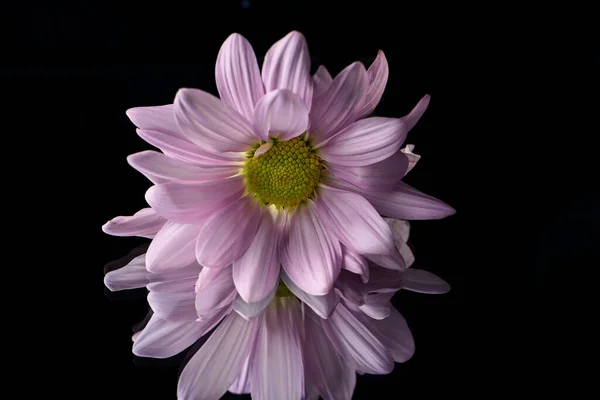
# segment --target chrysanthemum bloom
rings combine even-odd
[[[184,267],[196,261],[205,267],[219,269],[232,265],[233,280],[240,295],[247,302],[260,302],[276,287],[280,265],[296,285],[312,295],[324,295],[330,291],[341,269],[345,252],[357,253],[389,268],[404,269],[403,261],[393,245],[392,232],[380,215],[406,219],[436,219],[450,215],[455,211],[442,202],[419,192],[400,181],[410,163],[404,152],[399,151],[408,131],[415,125],[430,101],[426,95],[409,114],[402,118],[367,117],[381,99],[388,75],[387,61],[381,50],[368,70],[359,62],[349,65],[333,79],[322,65],[311,77],[308,47],[300,32],[292,32],[273,45],[266,55],[261,72],[249,42],[238,34],[232,34],[223,44],[216,61],[216,81],[220,99],[202,90],[180,89],[172,105],[133,108],[127,111],[140,136],[164,152],[146,151],[131,155],[127,161],[155,184],[145,194],[150,207],[131,217],[117,217],[103,227],[106,232],[117,235],[143,235],[150,228],[162,227],[149,247],[146,262],[149,271],[159,273]]]
[[[136,258],[125,267],[107,274],[105,281],[110,290],[120,290],[147,286],[149,292],[148,299],[154,313],[144,329],[134,335],[133,353],[141,357],[166,358],[180,353],[217,325],[216,330],[186,364],[179,377],[178,398],[183,399],[218,399],[228,390],[234,393],[251,393],[254,399],[317,399],[319,395],[325,399],[351,399],[356,380],[355,373],[384,374],[391,372],[394,363],[407,361],[414,352],[413,338],[404,318],[388,301],[400,288],[427,293],[445,293],[450,286],[429,272],[410,269],[403,272],[372,266],[367,284],[356,275],[343,270],[336,282],[336,289],[324,296],[310,295],[295,285],[283,270],[279,285],[261,302],[247,303],[236,293],[231,266],[221,269],[202,269],[198,264],[174,271],[158,274],[149,273],[145,267],[146,254]]]

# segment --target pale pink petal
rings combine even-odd
[[[410,232],[410,222],[404,220],[392,218],[383,218],[390,227],[394,235],[394,239],[396,246],[398,246],[407,242],[409,238]]]
[[[196,292],[204,290],[210,286],[217,279],[224,273],[229,273],[227,269],[203,268],[200,272],[197,279],[195,288]]]
[[[263,96],[258,102],[254,111],[254,131],[257,137],[263,140],[268,141],[270,137],[275,137],[281,140],[289,140],[300,135],[307,130],[309,121],[308,116],[308,110],[302,99],[288,89],[279,89],[270,92]]]
[[[321,184],[317,193],[316,204],[319,216],[340,242],[351,249],[362,254],[386,254],[391,252],[394,247],[393,235],[390,228],[369,202],[358,194],[334,188]]]
[[[196,164],[209,166],[220,165],[239,165],[244,159],[244,153],[229,153],[225,152],[217,153],[213,151],[208,151],[197,145],[192,143],[186,139],[157,131],[138,129],[137,132],[139,136],[147,142],[161,150],[165,154],[171,157]]]
[[[195,305],[197,314],[200,319],[210,318],[216,312],[231,305],[235,299],[236,295],[235,288],[232,277],[231,266],[218,271],[222,271],[211,283],[211,284],[202,290],[198,291],[195,296]]]
[[[134,342],[133,349],[134,354],[140,357],[160,358],[159,359],[171,357],[183,351],[193,344],[202,336],[212,329],[222,318],[225,315],[220,315],[212,320],[200,322],[194,321],[166,321],[153,314],[150,320],[146,326],[137,336]]]
[[[366,303],[359,307],[365,314],[374,319],[379,320],[386,318],[390,315],[391,310],[391,306],[390,301],[393,296],[396,292],[384,292],[380,293],[376,293],[367,295]]]
[[[131,108],[126,111],[126,114],[131,121],[137,128],[145,130],[159,131],[174,137],[184,138],[176,123],[174,115],[174,105],[172,104],[167,105],[146,107],[137,107]]]
[[[178,91],[175,100],[175,119],[182,132],[188,140],[200,146],[216,152],[224,152],[228,151],[239,152],[248,150],[250,144],[256,142],[250,122],[233,109],[220,101],[217,97],[201,90],[184,88]]]
[[[258,226],[260,215],[259,205],[252,198],[247,196],[240,199],[226,207],[210,218],[202,225],[196,244],[196,259],[202,266],[212,268],[222,268],[232,263],[242,256],[251,244]]]
[[[195,306],[195,295],[193,283],[190,288],[191,289],[171,292],[150,292],[148,295],[148,302],[153,311],[159,318],[170,321],[192,321],[197,319],[198,317]]]
[[[398,152],[386,159],[370,165],[354,167],[344,166],[339,166],[333,163],[327,164],[327,169],[339,178],[368,191],[392,191],[405,175],[407,169],[409,164],[409,160],[404,153]]]
[[[406,124],[407,131],[410,131],[416,124],[425,112],[430,102],[430,95],[425,95],[409,113],[404,117],[402,119]]]
[[[265,93],[256,57],[251,45],[246,38],[237,33],[233,33],[226,39],[221,48],[217,57],[215,73],[215,78],[220,97],[223,102],[230,106],[249,121],[252,121],[253,116],[254,106]]]
[[[262,313],[265,308],[270,304],[274,297],[277,291],[277,287],[273,287],[270,293],[268,293],[266,297],[260,301],[256,302],[250,303],[244,301],[238,293],[233,303],[233,310],[239,314],[246,319],[251,319]]]
[[[317,146],[352,123],[357,120],[359,111],[368,87],[368,79],[366,71],[363,64],[359,62],[355,62],[347,67],[336,76],[332,83],[319,97],[315,99],[310,116],[310,137],[314,139],[314,144]]]
[[[151,292],[162,293],[173,292],[190,291],[194,291],[195,285],[197,280],[198,272],[192,275],[187,277],[181,277],[174,279],[162,279],[151,282],[147,285],[147,289]]]
[[[368,263],[365,257],[359,254],[355,251],[347,247],[343,246],[342,248],[343,256],[343,264],[342,268],[355,274],[358,274],[363,282],[367,282],[369,279],[369,268]]]
[[[283,270],[281,274],[281,279],[288,289],[300,300],[307,305],[320,317],[326,319],[333,313],[339,301],[339,297],[336,291],[332,290],[328,293],[324,295],[311,295],[305,292],[296,285]]]
[[[148,277],[148,271],[146,270],[145,263],[146,255],[142,254],[129,262],[128,264],[121,268],[108,272],[104,277],[104,285],[111,291],[117,291],[133,289],[145,287],[150,281]]]
[[[146,193],[145,198],[149,205],[160,215],[172,221],[182,223],[196,223],[200,222],[226,206],[239,199],[243,194],[245,189],[243,176],[236,176],[231,178],[191,185],[172,182],[152,186]]]
[[[406,267],[406,268],[410,268],[414,262],[415,261],[415,257],[410,247],[406,244],[400,244],[402,245],[398,246],[398,250],[400,254],[404,260]]]
[[[229,389],[229,392],[236,394],[249,394],[251,389],[250,388],[250,362],[249,364],[250,357],[247,357],[244,363],[241,371],[239,375]]]
[[[313,77],[314,86],[313,101],[319,96],[323,93],[329,88],[333,81],[333,79],[327,69],[322,65],[320,65],[317,70]]]
[[[409,269],[402,274],[402,287],[405,289],[416,292],[430,294],[443,294],[450,291],[450,285],[439,277],[427,271],[418,269]]]
[[[347,271],[342,270],[335,284],[335,289],[340,292],[341,297],[349,303],[358,307],[366,302],[367,293],[366,286],[358,276]]]
[[[451,207],[445,203],[433,197],[423,193],[401,181],[393,192],[379,193],[372,192],[364,195],[380,214],[389,217],[408,220],[418,220],[441,219],[454,214],[456,211]]]
[[[339,242],[331,236],[318,215],[315,203],[309,199],[293,213],[290,222],[289,233],[281,255],[282,265],[286,272],[296,285],[309,294],[318,295],[328,294],[341,269],[341,248]]]
[[[169,221],[163,226],[149,246],[147,253],[146,267],[150,272],[157,273],[165,272],[171,270],[185,267],[195,262],[195,243],[200,229],[200,225],[186,224],[181,224]]]
[[[326,161],[345,167],[356,167],[369,165],[382,161],[395,154],[399,149],[405,138],[408,131],[407,126],[403,119],[378,117],[372,117],[355,122],[320,145],[318,155]]]
[[[132,216],[119,216],[112,219],[102,226],[102,230],[106,233],[115,236],[130,236],[153,237],[162,227],[166,223],[166,219],[156,214],[156,212],[150,208],[143,208]]]
[[[256,340],[260,318],[249,321],[245,320],[236,313],[231,313],[214,332],[190,360],[184,368],[179,378],[177,394],[179,399],[186,400],[212,400],[219,399],[228,389],[242,372],[243,364]]]
[[[279,236],[277,226],[273,216],[270,212],[266,211],[262,214],[255,234],[250,245],[244,254],[233,262],[233,279],[237,290],[243,300],[249,303],[257,302],[263,300],[277,284],[279,276],[280,264],[278,249],[278,238]]]
[[[308,109],[310,110],[313,94],[313,82],[310,72],[311,62],[307,44],[305,38],[300,32],[292,31],[273,45],[265,55],[262,71],[262,77],[264,84],[266,93],[278,89],[288,89],[304,100]]]
[[[413,337],[404,317],[392,306],[390,314],[387,318],[380,320],[376,320],[365,318],[360,318],[370,329],[379,340],[392,354],[394,361],[401,363],[405,362],[411,358],[415,350],[415,346]]]
[[[407,169],[405,173],[406,174],[411,170],[412,170],[417,163],[421,157],[421,156],[416,154],[412,152],[415,146],[411,144],[404,146],[406,147],[400,150],[405,154],[409,161]]]
[[[147,150],[127,156],[127,160],[130,165],[149,179],[153,184],[158,184],[167,182],[194,183],[199,183],[224,179],[235,175],[240,172],[240,167],[230,166],[201,166],[170,157],[161,153]]]
[[[251,360],[251,392],[254,399],[268,400],[299,399],[304,398],[304,371],[301,339],[302,315],[299,302],[292,298],[287,297],[283,298],[276,298],[265,311],[257,339],[256,344]]]
[[[394,364],[391,354],[387,351],[385,347],[372,332],[347,309],[340,303],[335,312],[329,319],[321,321],[323,327],[327,336],[337,351],[341,355],[358,369],[367,373],[376,374],[385,374],[389,373],[393,370]]]
[[[350,363],[343,359],[334,349],[322,328],[319,318],[310,312],[305,312],[305,336],[304,357],[306,376],[306,380],[311,382],[315,387],[317,391],[323,398],[328,399],[351,400],[356,383],[356,374]]]
[[[366,289],[369,293],[390,292],[395,293],[403,287],[403,282],[402,275],[404,272],[382,268],[372,267],[370,271],[370,277],[369,281],[366,285]]]
[[[379,50],[376,58],[367,71],[369,83],[368,90],[357,119],[366,117],[374,111],[382,96],[389,76],[389,69],[387,60],[382,50]]]

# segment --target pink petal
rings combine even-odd
[[[406,128],[409,132],[416,124],[422,116],[426,110],[430,102],[430,95],[425,95],[409,113],[409,114],[401,119],[406,123]]]
[[[176,123],[174,115],[174,105],[172,104],[167,105],[146,107],[139,107],[131,108],[126,111],[126,114],[133,124],[139,129],[157,131],[162,132],[173,137],[184,138],[179,128]]]
[[[368,263],[365,257],[359,254],[355,251],[347,247],[343,246],[342,248],[343,256],[343,263],[342,268],[355,274],[360,275],[362,282],[368,282],[369,278],[369,270]]]
[[[207,289],[217,279],[225,272],[226,274],[227,268],[223,269],[203,268],[200,272],[197,279],[195,288],[196,292],[198,292]]]
[[[411,170],[412,170],[417,163],[421,157],[421,156],[416,154],[412,152],[414,148],[414,145],[410,144],[411,145],[406,145],[405,148],[401,149],[401,151],[405,154],[408,159],[409,163],[407,169],[405,173],[406,174]]]
[[[356,383],[356,374],[350,363],[346,362],[335,350],[332,346],[323,329],[320,320],[313,314],[308,311],[305,315],[305,338],[304,355],[306,378],[307,381],[311,381],[320,395],[326,399],[330,399],[351,400]]]
[[[251,392],[253,398],[267,400],[300,399],[304,398],[304,372],[301,339],[302,315],[299,302],[292,298],[276,298],[270,306],[266,309],[258,335],[256,345],[251,361]]]
[[[368,90],[357,119],[366,117],[374,111],[382,96],[383,95],[389,74],[389,69],[387,60],[382,50],[379,50],[376,58],[367,71],[369,82]]]
[[[150,208],[142,209],[132,216],[119,216],[112,219],[102,226],[102,230],[109,235],[118,236],[130,236],[153,237],[161,228],[166,223],[166,219],[156,214],[156,212]]]
[[[254,111],[254,131],[257,137],[268,142],[269,137],[276,137],[282,140],[288,140],[298,136],[307,130],[309,121],[308,116],[308,110],[302,99],[288,89],[279,89],[270,92],[263,96],[258,102]]]
[[[380,320],[376,320],[364,318],[363,320],[379,340],[392,354],[394,361],[401,363],[410,359],[414,353],[415,346],[413,337],[404,317],[392,306],[390,314],[387,318]]]
[[[149,283],[147,287],[150,292],[163,293],[175,292],[188,291],[194,290],[197,279],[197,273],[196,273],[188,277],[182,277],[174,279],[163,279]],[[201,268],[200,266],[197,267]]]
[[[397,247],[401,256],[404,260],[406,267],[409,268],[411,267],[415,260],[415,257],[410,247],[406,244],[403,244]]]
[[[403,273],[402,278],[403,283],[402,287],[405,289],[416,292],[430,294],[443,294],[450,291],[450,285],[439,277],[425,270],[413,269],[409,269]]]
[[[247,357],[244,363],[241,371],[239,375],[231,386],[228,391],[235,394],[249,394],[251,389],[250,388],[250,362],[249,364],[250,357]]]
[[[342,270],[335,284],[335,288],[341,295],[344,300],[357,307],[365,303],[366,301],[367,293],[365,284],[362,282],[358,276],[347,271]]]
[[[195,262],[195,242],[200,230],[200,225],[185,224],[181,224],[169,221],[163,226],[149,246],[147,253],[146,268],[153,273],[159,273],[168,271],[174,269],[185,267]]]
[[[158,152],[152,151],[143,151],[130,155],[127,159],[129,164],[144,175],[155,184],[165,183],[170,181],[184,183],[199,183],[224,179],[239,174],[240,168],[232,166],[218,166],[204,167],[170,157]]]
[[[372,192],[364,195],[380,214],[389,217],[408,220],[418,220],[441,219],[454,214],[456,211],[451,207],[445,203],[431,196],[425,194],[417,190],[401,181],[393,192],[379,193]]]
[[[365,257],[376,264],[384,268],[401,271],[406,270],[407,267],[404,259],[399,252],[397,248],[394,248],[390,254],[364,254]]]
[[[215,78],[220,97],[223,102],[233,108],[241,115],[245,117],[248,121],[252,121],[255,104],[265,93],[255,54],[248,40],[239,34],[233,32],[225,41],[221,47],[216,61]]]
[[[356,62],[347,67],[336,76],[332,83],[319,97],[315,99],[310,116],[311,129],[310,130],[310,136],[315,138],[314,144],[318,146],[324,141],[345,128],[357,119],[359,110],[368,87],[368,79],[366,71],[362,63]]]
[[[241,197],[245,189],[243,176],[236,176],[230,178],[190,185],[172,182],[152,186],[146,193],[145,198],[149,205],[160,215],[172,221],[187,224],[200,222]]]
[[[209,331],[222,319],[223,314],[209,321],[200,322],[194,321],[168,321],[161,319],[154,313],[146,326],[137,336],[133,346],[133,353],[140,357],[148,357],[161,359],[171,357],[182,352],[197,341],[198,339]]]
[[[406,123],[401,119],[378,117],[373,117],[357,121],[325,142],[320,144],[319,156],[326,161],[342,166],[353,167],[365,166],[382,161],[395,154],[399,149],[405,138],[408,131]]]
[[[209,166],[220,165],[237,165],[243,160],[244,156],[237,153],[218,153],[206,150],[192,143],[186,139],[157,131],[138,129],[137,132],[139,136],[147,142],[161,150],[165,154],[171,157],[196,164]]]
[[[198,317],[202,320],[204,319],[211,318],[215,313],[227,308],[232,304],[235,299],[236,294],[231,273],[231,268],[229,267],[218,271],[222,271],[211,284],[204,289],[197,292],[195,298],[195,306]]]
[[[142,254],[129,262],[128,264],[121,268],[108,272],[104,278],[104,284],[112,292],[117,291],[133,289],[145,287],[150,281],[148,277],[148,272],[145,267],[146,254]]]
[[[280,266],[278,250],[278,230],[274,218],[270,212],[266,211],[262,214],[255,234],[250,245],[244,254],[233,263],[233,279],[237,290],[243,300],[249,303],[257,302],[264,299],[278,283]]]
[[[288,89],[304,100],[308,110],[310,110],[313,93],[313,82],[310,73],[311,62],[307,44],[305,38],[300,32],[292,31],[273,45],[265,55],[262,71],[262,78],[267,93],[277,89]]]
[[[320,65],[317,70],[313,77],[314,86],[313,101],[319,96],[323,93],[329,88],[333,81],[333,79],[327,69],[322,65]]]
[[[195,321],[198,317],[195,306],[195,294],[193,284],[193,282],[188,289],[171,292],[150,292],[148,295],[148,303],[158,318],[170,321]]]
[[[180,89],[175,98],[175,119],[182,132],[188,140],[200,146],[218,152],[224,152],[228,151],[239,152],[248,150],[250,144],[256,142],[250,123],[236,111],[223,103],[216,97],[206,92],[195,89]]]
[[[246,321],[237,314],[232,312],[220,325],[190,360],[184,368],[179,378],[177,394],[179,399],[217,399],[222,396],[242,372],[243,364],[256,340],[260,319],[254,319],[250,321]]]
[[[296,285],[309,294],[318,295],[328,294],[341,269],[341,248],[339,242],[331,237],[330,233],[326,231],[325,226],[318,215],[315,203],[309,199],[293,213],[290,223],[289,235],[286,239],[281,256],[282,265],[286,272]]]
[[[365,314],[374,319],[379,320],[386,318],[390,315],[391,310],[391,306],[390,301],[393,296],[396,292],[383,292],[381,293],[369,294],[367,297],[366,303],[359,307]]]
[[[388,292],[392,292],[394,293],[401,289],[403,284],[402,276],[403,272],[383,268],[373,267],[370,272],[370,277],[369,281],[366,285],[366,289],[369,293]]]
[[[244,318],[248,320],[253,318],[262,313],[265,308],[269,305],[275,296],[278,287],[274,286],[271,291],[265,298],[257,302],[249,303],[244,301],[238,293],[233,303],[233,310],[235,311]]]
[[[307,305],[320,317],[326,319],[333,313],[339,301],[339,295],[333,290],[324,295],[311,295],[305,292],[301,289],[291,280],[284,270],[281,275],[281,279],[288,289],[301,301]]]
[[[242,256],[251,244],[258,226],[260,211],[258,204],[250,197],[244,197],[225,207],[216,214],[208,219],[202,226],[196,244],[196,257],[201,266],[212,268],[222,268],[232,263]]]
[[[339,166],[333,163],[329,163],[327,167],[334,175],[363,189],[369,191],[392,191],[405,175],[409,164],[409,160],[405,154],[401,152],[397,152],[386,159],[370,165],[353,167],[345,166]]]
[[[347,309],[341,303],[335,312],[329,319],[321,321],[322,325],[327,336],[339,354],[343,356],[345,360],[353,364],[356,368],[366,373],[377,374],[386,374],[392,372],[394,365],[393,360],[386,348],[370,330],[361,322]]]
[[[327,221],[327,225],[341,243],[360,254],[383,254],[390,253],[394,247],[393,236],[391,230],[387,224],[368,201],[358,194],[334,188],[321,184],[316,201],[317,209],[320,217],[323,221]]]

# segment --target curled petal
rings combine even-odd
[[[166,219],[156,214],[156,212],[150,208],[143,208],[132,216],[119,216],[112,219],[102,226],[102,230],[109,235],[118,236],[135,236],[148,237],[152,238],[162,227],[166,223]]]
[[[300,135],[308,129],[308,110],[301,98],[289,90],[285,89],[279,89],[270,92],[261,98],[258,102],[254,111],[254,131],[257,137],[268,142],[269,137],[276,137],[282,140],[289,140]]]
[[[382,96],[389,76],[389,69],[387,60],[383,51],[379,50],[376,58],[367,71],[369,82],[368,89],[363,103],[358,118],[364,118],[374,111]]]

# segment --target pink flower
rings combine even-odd
[[[151,209],[145,209],[131,217],[117,217],[103,226],[104,232],[116,235],[134,235],[154,237],[145,260],[151,273],[168,273],[197,262],[204,267],[219,270],[231,266],[233,281],[241,298],[250,304],[262,301],[276,288],[281,267],[297,286],[310,295],[325,295],[330,292],[347,258],[360,255],[387,268],[402,270],[407,267],[394,244],[392,231],[381,216],[405,219],[436,219],[455,213],[451,207],[400,182],[410,165],[410,157],[400,149],[408,131],[416,124],[430,101],[426,95],[409,114],[403,118],[365,117],[371,113],[381,98],[388,76],[387,62],[382,51],[367,71],[361,63],[352,63],[333,79],[322,65],[314,76],[310,76],[310,59],[305,38],[298,32],[292,32],[273,45],[266,55],[261,72],[249,42],[239,34],[233,34],[225,41],[218,55],[215,75],[220,98],[196,89],[179,89],[173,104],[154,107],[138,107],[127,111],[140,136],[163,152],[146,151],[131,155],[128,162],[155,184],[145,194]]]

